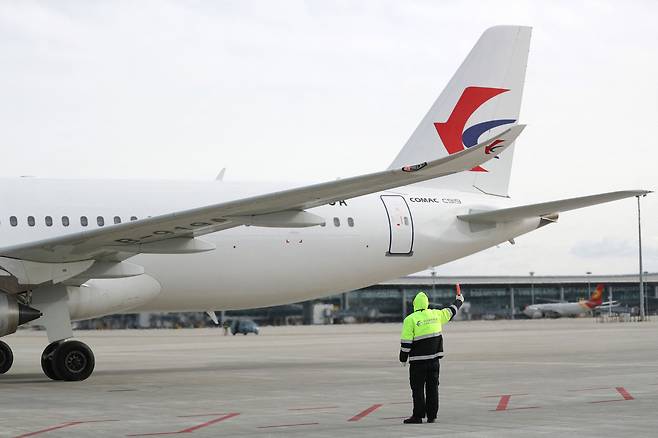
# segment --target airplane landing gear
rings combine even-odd
[[[6,373],[11,367],[13,363],[13,354],[11,348],[4,342],[0,341],[0,374]]]
[[[43,352],[41,358],[41,364],[44,374],[52,380],[61,380],[55,373],[54,369],[53,360],[54,352],[58,348],[62,341],[57,341],[48,345]]]
[[[56,341],[47,346],[42,355],[41,362],[42,368],[45,374],[53,380],[74,381],[81,381],[86,379],[92,374],[95,364],[95,359],[92,351],[87,345],[79,341],[70,340],[72,341]]]

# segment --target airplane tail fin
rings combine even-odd
[[[531,32],[531,27],[515,26],[496,26],[486,30],[411,136],[389,168],[399,168],[417,163],[434,160],[460,151],[478,144],[481,139],[492,137],[518,121],[526,69]],[[485,165],[475,167],[469,171],[422,183],[422,185],[503,196],[507,196],[512,164],[513,145],[498,157]]]
[[[586,305],[591,309],[602,305],[603,301],[604,284],[598,284],[596,288],[592,293],[590,297],[586,302]]]

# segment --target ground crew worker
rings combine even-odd
[[[404,420],[404,424],[413,424],[422,423],[422,418],[427,417],[427,423],[433,423],[437,417],[439,405],[438,393],[439,377],[439,360],[443,354],[442,325],[454,318],[464,299],[458,286],[458,293],[456,299],[447,309],[429,309],[429,299],[423,291],[419,292],[413,300],[414,312],[404,319],[401,337],[401,346],[399,356],[400,362],[404,364],[409,361],[409,374],[413,400],[413,412],[412,416]]]

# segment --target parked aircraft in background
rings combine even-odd
[[[14,333],[19,325],[35,319],[46,328],[49,342],[40,359],[44,374],[55,380],[84,380],[92,374],[95,359],[89,347],[72,338],[71,322],[109,314],[148,311],[208,311],[252,308],[292,303],[359,288],[464,257],[555,222],[561,212],[648,193],[644,191],[624,191],[518,206],[507,197],[514,145],[524,126],[518,123],[531,31],[529,27],[499,26],[485,32],[388,169],[380,172],[295,188],[278,184],[236,184],[223,181],[195,182],[45,180],[34,178],[4,180],[0,186],[0,276],[3,291],[0,295],[0,337]],[[0,341],[0,374],[11,369],[13,355],[8,345]]]
[[[592,312],[603,305],[614,306],[616,303],[603,303],[602,299],[604,290],[604,284],[599,284],[593,292],[588,300],[584,300],[577,302],[562,302],[538,304],[533,304],[526,307],[523,312],[527,316],[534,319],[546,317],[553,318],[568,316],[577,316],[583,314]]]

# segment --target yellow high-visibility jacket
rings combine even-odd
[[[429,300],[425,292],[419,292],[413,300],[414,312],[404,319],[401,337],[401,344],[399,358],[401,362],[427,360],[432,360],[442,357],[443,349],[442,326],[455,316],[462,303],[458,300],[452,303],[450,307],[443,309],[429,309]]]

